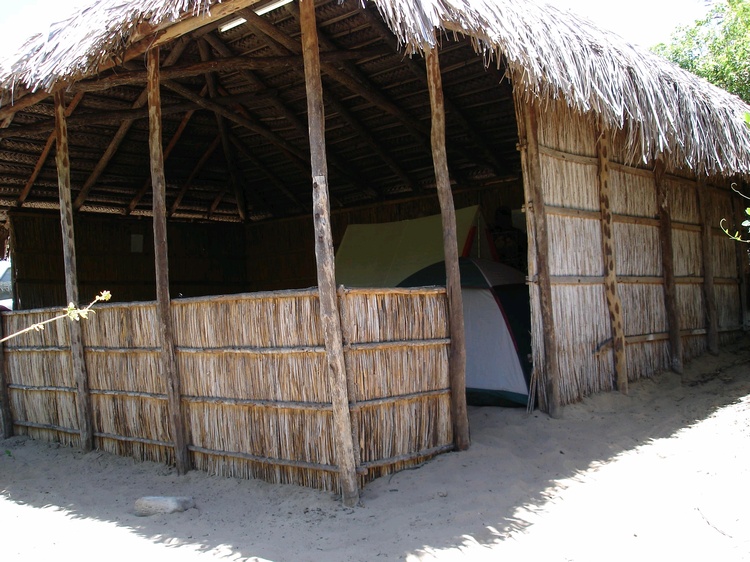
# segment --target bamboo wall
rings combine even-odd
[[[553,317],[558,343],[561,403],[571,403],[591,393],[616,388],[612,322],[606,293],[602,219],[604,204],[611,213],[617,295],[621,303],[625,337],[625,354],[628,380],[635,380],[670,367],[673,351],[670,347],[660,215],[656,180],[664,181],[667,195],[666,209],[671,221],[672,246],[671,254],[674,270],[676,312],[684,361],[705,352],[710,329],[709,312],[710,299],[716,304],[719,336],[724,340],[743,327],[743,293],[742,251],[718,229],[721,217],[734,217],[733,196],[726,181],[700,186],[694,177],[684,177],[672,170],[659,177],[653,171],[630,164],[632,158],[621,149],[624,140],[605,131],[611,151],[603,157],[597,141],[601,133],[593,117],[576,114],[560,102],[551,102],[539,112],[538,143],[542,193],[549,234],[549,263],[552,288]],[[544,357],[539,344],[544,330],[538,293],[532,290],[532,310],[535,347],[535,367],[543,369]],[[602,161],[607,163],[608,197],[600,197]],[[710,280],[706,277],[704,261],[709,263]],[[533,263],[529,270],[532,279],[537,273]],[[705,200],[701,202],[699,190],[705,189]]]
[[[304,290],[174,300],[171,306],[181,390],[181,411],[193,466],[211,473],[303,485],[330,490],[338,489],[329,383],[316,291]],[[341,290],[340,300],[351,411],[358,450],[358,473],[362,484],[374,477],[412,465],[452,447],[448,369],[448,326],[445,290]],[[165,385],[159,373],[155,303],[146,303],[102,305],[82,324],[96,447],[121,455],[167,463],[175,462]],[[15,433],[77,446],[79,437],[67,320],[59,320],[42,331],[28,333],[5,343],[5,366]],[[6,335],[55,314],[53,310],[5,313],[2,320]]]

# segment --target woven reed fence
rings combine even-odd
[[[334,448],[332,407],[316,289],[175,300],[172,305],[177,364],[181,385],[181,411],[194,467],[211,473],[337,490],[339,486]],[[441,289],[340,290],[340,300],[351,411],[360,483],[419,462],[452,448],[448,367],[448,322],[445,290]],[[116,454],[165,463],[175,462],[165,384],[159,372],[155,303],[103,305],[82,325],[96,447]],[[67,323],[61,320],[38,332],[30,332],[4,344],[5,369],[15,433],[77,446],[79,435]],[[7,334],[49,317],[55,310],[4,313],[2,326]]]
[[[587,395],[616,387],[612,321],[606,291],[606,278],[602,223],[605,209],[612,215],[610,242],[614,255],[617,295],[621,303],[628,380],[635,380],[670,367],[671,356],[661,231],[656,172],[631,165],[632,157],[621,150],[624,140],[599,129],[593,117],[576,114],[560,102],[549,102],[539,113],[538,148],[544,211],[548,225],[549,261],[554,326],[557,337],[561,403],[571,403]],[[707,350],[709,299],[715,302],[720,339],[727,339],[743,328],[741,252],[718,228],[721,217],[732,219],[737,211],[727,183],[702,186],[695,179],[668,172],[661,177],[667,196],[667,207],[671,223],[671,260],[674,270],[675,297],[683,359],[687,360]],[[532,284],[532,326],[534,342],[543,342],[543,326],[538,289]],[[544,386],[544,355],[536,344],[534,351],[535,377]],[[600,173],[606,162],[608,193],[602,196]],[[537,278],[533,242],[530,247],[530,279]],[[704,260],[710,262],[710,281],[704,274]],[[603,137],[610,152],[602,152]]]

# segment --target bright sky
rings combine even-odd
[[[569,9],[586,16],[601,26],[616,32],[632,42],[648,47],[660,42],[668,40],[675,27],[691,23],[706,13],[710,0],[622,0],[618,1],[596,0],[547,0],[564,9]],[[5,57],[9,48],[17,46],[34,33],[44,28],[47,23],[62,19],[74,7],[87,3],[93,0],[0,0],[0,59]]]

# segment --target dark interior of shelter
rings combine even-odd
[[[163,145],[165,164],[171,297],[183,297],[316,286],[307,108],[297,5],[290,4],[261,15],[249,10],[207,25],[161,49]],[[334,245],[339,244],[348,224],[386,222],[439,214],[430,144],[430,106],[424,58],[406,53],[374,9],[349,0],[317,4],[317,19],[320,38],[326,124],[326,143]],[[154,300],[155,293],[145,61],[141,58],[73,84],[66,91],[78,273],[81,302],[108,288],[116,301]],[[496,259],[525,271],[526,237],[518,228],[523,196],[517,127],[511,86],[502,62],[477,54],[470,40],[460,36],[444,35],[439,52],[446,111],[448,161],[456,208],[479,204]],[[53,126],[53,102],[51,98],[17,113],[11,124],[0,132],[0,200],[10,219],[16,308],[59,306],[65,298]]]

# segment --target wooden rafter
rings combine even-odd
[[[227,167],[229,172],[230,181],[232,189],[235,195],[235,200],[239,216],[243,222],[247,218],[245,198],[242,185],[241,175],[236,162],[233,151],[233,147],[228,137],[227,128],[224,117],[216,112],[215,116]],[[217,80],[213,73],[209,72],[205,74],[205,78],[210,98],[215,98],[219,96],[217,85]],[[210,52],[209,45],[202,39],[197,42],[201,58],[204,62],[210,60]],[[210,207],[207,214],[208,219],[212,216],[224,195],[227,189],[223,189],[219,194]]]
[[[356,118],[333,96],[324,93],[325,100],[363,139],[371,148],[392,170],[407,186],[414,190],[415,184],[408,175],[382,147]],[[297,130],[301,130],[305,137],[308,133],[307,128],[302,124],[293,112],[289,111],[279,98],[274,98],[274,105]],[[329,148],[328,157],[332,165],[346,174],[351,179],[356,176],[336,153]],[[295,54],[294,50],[275,41],[266,40],[265,44],[278,55]],[[382,193],[368,186],[359,186],[367,194],[373,197],[379,197]],[[251,82],[259,80],[246,70],[242,75]],[[262,32],[257,34],[260,39],[268,36]],[[228,50],[223,53],[225,57],[230,54],[227,47],[223,47]],[[304,78],[304,73],[301,68],[298,73]]]
[[[74,211],[79,210],[86,200],[90,191],[106,168],[116,153],[135,121],[132,119],[123,121],[98,162],[89,176],[84,183],[73,204]],[[180,57],[184,51],[187,45],[187,41],[179,41],[174,47],[164,61],[164,66],[169,66],[174,64]],[[147,105],[148,95],[148,89],[146,86],[133,105],[133,109],[138,109]]]
[[[190,109],[183,117],[176,131],[173,135],[164,151],[164,159],[167,160],[184,132],[195,111]],[[144,181],[141,187],[134,198],[129,202],[126,212],[127,215],[131,214],[135,209],[140,201],[151,186],[151,177],[149,176]]]
[[[52,123],[53,132],[50,134],[30,176],[16,201],[17,206],[23,206],[38,176],[45,164],[55,140],[54,123],[54,119]],[[68,119],[84,96],[84,93],[77,93],[65,110],[65,115]]]
[[[169,211],[168,216],[174,215],[181,203],[184,196],[197,175],[201,171],[221,142],[221,138],[218,134],[203,153],[201,157],[196,164],[188,177],[181,187],[179,192]]]
[[[358,179],[362,174],[355,170],[333,151],[329,149],[328,158],[330,162],[344,177],[350,183],[357,186],[361,191],[373,199],[380,196],[379,192],[368,186],[362,184]],[[304,139],[308,139],[308,129],[295,113],[289,109],[279,96],[268,98],[268,103],[281,114],[301,135]],[[262,90],[268,89],[260,77],[248,70],[241,70],[240,75],[251,85]],[[220,55],[227,56],[231,55],[230,49],[211,33],[204,37]],[[304,78],[304,71],[300,67],[299,74]]]

